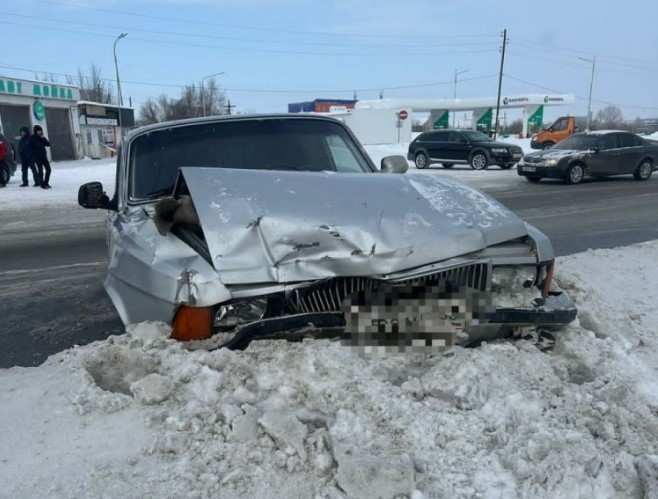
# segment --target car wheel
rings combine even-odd
[[[645,160],[637,167],[633,174],[635,179],[643,181],[647,180],[651,177],[653,170],[653,166],[651,162],[647,160]]]
[[[567,170],[565,178],[565,182],[572,185],[579,184],[583,179],[585,175],[585,171],[582,164],[578,164],[571,165]]]
[[[451,169],[454,165],[455,164],[449,163],[442,163],[443,168],[447,169]]]
[[[472,155],[470,163],[471,168],[475,170],[482,170],[486,169],[488,165],[487,156],[482,152],[477,152]]]
[[[548,149],[554,146],[556,142],[548,141],[541,144],[543,150],[544,149]]]
[[[429,165],[429,160],[425,153],[421,152],[419,152],[415,157],[415,164],[416,168],[420,169],[424,169],[428,167]]]
[[[528,182],[533,183],[538,183],[541,181],[541,177],[531,176],[527,176],[526,178]]]
[[[7,184],[9,183],[10,177],[10,173],[8,167],[4,164],[0,164],[0,186],[3,187]]]

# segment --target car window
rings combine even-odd
[[[641,145],[641,139],[633,134],[627,133],[618,134],[619,140],[619,147],[633,147]]]
[[[446,137],[447,142],[455,143],[459,143],[462,142],[462,138],[460,134],[457,132],[448,132],[447,135],[447,139]]]
[[[553,146],[553,149],[572,150],[586,150],[600,146],[600,137],[596,135],[582,133],[580,134],[575,134]]]
[[[348,145],[342,137],[336,134],[333,134],[326,137],[326,142],[332,156],[333,162],[335,166],[335,170],[341,172],[351,172],[358,173],[363,171],[359,162]]]
[[[196,167],[308,171],[335,171],[343,173],[371,172],[369,164],[343,126],[329,121],[313,119],[257,119],[193,124],[156,130],[138,137],[130,144],[130,198],[142,200],[157,197],[171,191],[180,167]]]
[[[618,138],[618,134],[605,134],[600,139],[599,147],[602,149],[614,149],[619,147]]]
[[[568,125],[568,121],[566,118],[562,118],[557,120],[556,121],[552,126],[553,131],[562,131],[567,129]]]
[[[432,141],[443,142],[448,140],[448,136],[449,132],[441,131],[438,132],[431,132],[429,133],[431,142]]]

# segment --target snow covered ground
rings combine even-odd
[[[86,159],[74,161],[51,162],[52,172],[50,184],[52,188],[48,190],[32,187],[33,180],[30,172],[30,187],[20,188],[21,176],[20,165],[8,185],[0,190],[0,199],[3,211],[58,205],[59,206],[72,206],[77,205],[78,188],[83,183],[93,181],[101,181],[109,194],[114,193],[116,158],[97,160]]]
[[[558,334],[554,350],[542,353],[531,340],[505,340],[470,349],[456,348],[442,354],[391,354],[367,357],[331,341],[254,343],[246,352],[186,350],[184,346],[166,339],[167,327],[148,323],[131,328],[129,334],[56,354],[40,367],[0,370],[0,496],[16,498],[47,497],[169,498],[288,497],[535,498],[658,498],[658,356],[658,241],[618,249],[589,251],[559,259],[557,279],[579,305],[579,321]]]

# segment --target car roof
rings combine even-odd
[[[164,129],[175,127],[208,123],[240,121],[254,121],[268,119],[311,119],[334,122],[344,125],[343,122],[332,117],[328,116],[306,113],[273,113],[269,114],[249,114],[223,115],[191,118],[161,122],[147,125],[136,128],[130,131],[126,136],[124,140],[128,141],[134,137],[141,134]]]
[[[583,132],[583,134],[596,135],[604,135],[612,133],[633,133],[626,130],[618,130],[610,129],[608,130],[596,130],[587,132]]]

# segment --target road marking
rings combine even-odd
[[[97,262],[80,263],[74,264],[62,265],[30,269],[19,269],[0,272],[0,276],[5,276],[25,274],[39,272],[44,272],[56,270],[61,270],[74,268],[89,267],[101,265],[106,263],[103,261],[95,261]]]

